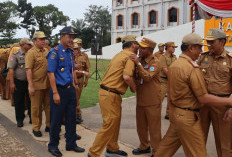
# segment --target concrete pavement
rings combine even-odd
[[[51,156],[47,152],[47,146],[49,139],[48,133],[44,132],[45,124],[44,121],[41,130],[43,134],[43,137],[39,138],[34,137],[32,133],[32,129],[27,116],[24,122],[24,128],[17,128],[16,124],[14,107],[11,106],[9,101],[0,100],[0,113],[12,122],[7,122],[3,119],[6,125],[7,132],[11,132],[13,130],[16,132],[20,132],[16,130],[23,130],[26,138],[18,138],[24,145],[28,149],[37,157]],[[92,144],[97,132],[101,126],[102,122],[101,114],[100,109],[98,104],[94,107],[87,108],[82,110],[83,114],[84,123],[81,125],[77,125],[77,133],[82,136],[81,140],[76,142],[78,145],[85,148],[87,152],[78,154],[74,152],[65,151],[65,140],[64,136],[65,130],[63,125],[62,127],[61,138],[59,147],[62,152],[64,157],[85,157],[88,150]],[[122,108],[122,114],[121,127],[119,139],[120,143],[120,148],[128,153],[128,157],[132,157],[134,156],[131,152],[133,149],[139,146],[139,142],[136,130],[135,108],[136,106],[135,97],[130,97],[132,98],[123,99]],[[211,127],[210,131],[208,143],[207,142],[208,157],[217,157],[216,152],[212,130]],[[166,98],[162,108],[162,135],[164,135],[169,125],[169,121],[164,119],[166,108]],[[173,157],[184,157],[183,149],[181,147]],[[37,142],[41,146],[35,145],[30,147],[26,142],[32,141]],[[40,147],[41,153],[36,152],[36,147]],[[141,157],[147,157],[151,155],[149,154],[145,155],[138,156]],[[12,123],[12,127],[7,127],[8,123]],[[22,136],[22,134],[17,134],[17,133],[13,136]],[[2,121],[0,121],[0,124],[2,124]],[[42,154],[46,153],[47,155]]]

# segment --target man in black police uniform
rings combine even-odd
[[[47,70],[51,86],[50,95],[50,141],[48,145],[48,149],[51,154],[59,157],[63,154],[58,150],[59,138],[59,134],[61,127],[61,122],[64,114],[65,114],[66,144],[66,151],[84,152],[86,150],[77,146],[76,141],[76,108],[77,100],[75,92],[75,89],[73,81],[74,70],[73,51],[69,48],[73,42],[74,37],[74,33],[71,27],[64,27],[60,32],[61,37],[60,38],[61,43],[50,51],[47,57],[48,61],[48,66]]]

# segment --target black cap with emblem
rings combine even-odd
[[[60,32],[61,35],[68,34],[75,35],[78,33],[75,33],[71,27],[72,26],[68,26],[64,27],[61,31],[60,29]]]

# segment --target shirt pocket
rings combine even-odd
[[[35,63],[36,67],[40,67],[38,68],[43,67],[44,63],[44,59],[42,57],[38,57],[37,59],[36,57]]]
[[[208,64],[202,63],[200,66],[200,68],[203,74],[206,75],[208,73],[210,65]]]
[[[222,65],[218,65],[217,68],[217,73],[219,77],[224,78],[230,77],[230,70],[228,66]]]

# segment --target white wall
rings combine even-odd
[[[192,29],[192,24],[190,23],[186,23],[188,24],[185,24],[170,28],[165,30],[157,31],[157,32],[146,35],[144,36],[146,37],[153,40],[158,44],[160,43],[164,43],[170,41],[174,41],[178,46],[182,45],[181,44],[182,39],[186,34],[191,33]],[[99,56],[99,58],[106,59],[112,59],[116,54],[122,50],[122,45],[121,43],[117,43],[109,46],[103,47],[103,55]],[[199,20],[197,21],[196,22],[196,33],[200,34],[203,38],[204,34],[204,20]],[[181,53],[180,47],[177,47],[175,53],[178,57]],[[92,56],[90,52],[87,52],[89,58],[95,58],[95,56]],[[137,40],[140,41],[142,37],[138,37]],[[159,50],[158,49],[156,46],[155,52]]]

